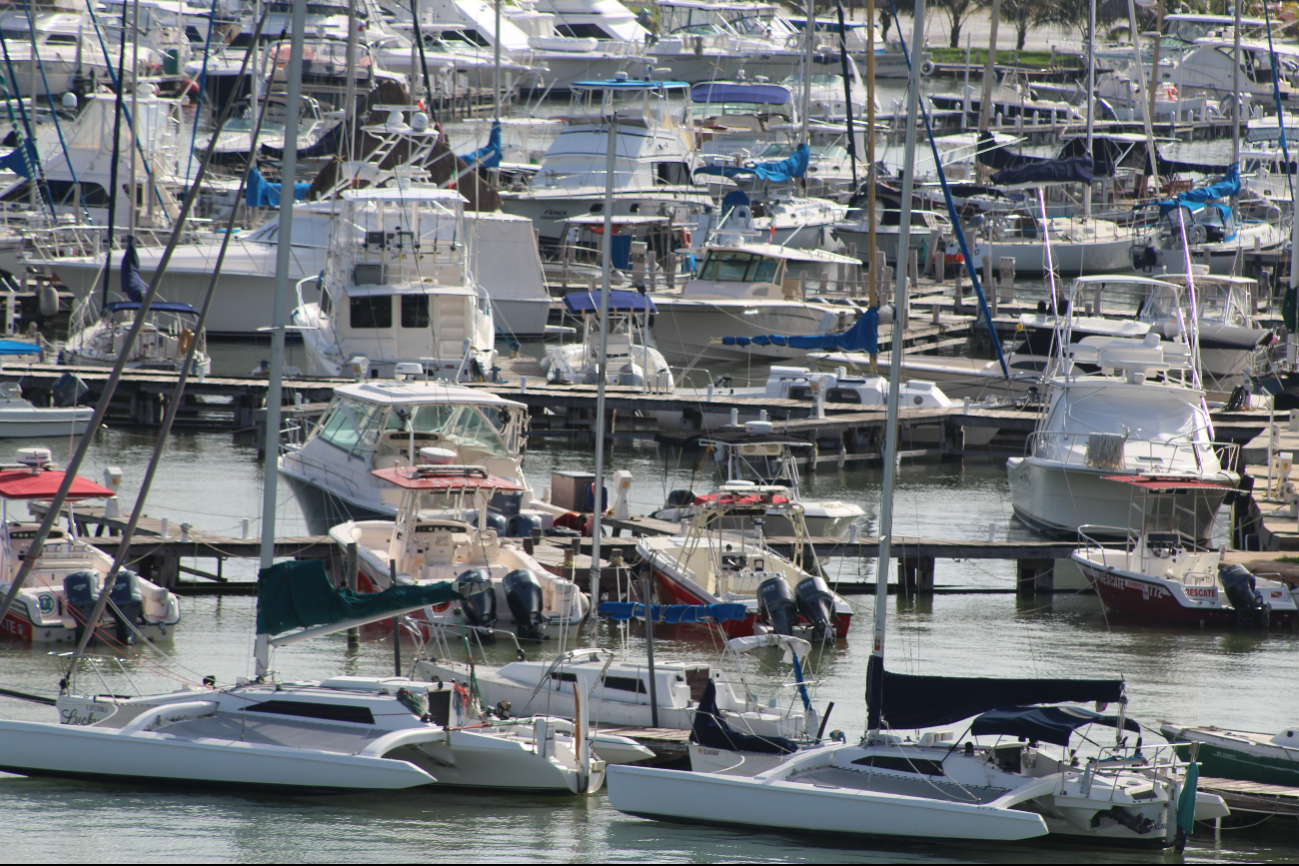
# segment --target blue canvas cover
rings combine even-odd
[[[274,207],[280,205],[280,196],[282,184],[267,182],[256,167],[249,170],[245,193],[245,202],[250,207]],[[304,200],[310,187],[310,182],[294,183],[294,200]]]
[[[42,354],[43,351],[39,345],[13,340],[0,340],[0,355],[21,355]]]
[[[791,156],[783,160],[756,164],[742,167],[718,165],[696,168],[696,174],[719,175],[732,178],[748,175],[771,182],[786,182],[794,178],[805,176],[810,160],[810,147],[806,144],[800,144]]]
[[[32,169],[39,164],[36,149],[30,141],[23,141],[9,153],[0,160],[0,168],[8,170],[22,177],[31,177]]]
[[[1193,212],[1200,210],[1207,203],[1237,195],[1242,191],[1238,163],[1233,163],[1221,179],[1211,184],[1182,193],[1174,199],[1159,202],[1160,214],[1164,216],[1180,207],[1186,207]]]
[[[284,561],[258,572],[257,633],[272,635],[295,629],[336,623],[352,619],[406,610],[419,606],[459,600],[460,596],[449,582],[421,586],[409,585],[392,586],[380,593],[360,593],[335,587],[326,572],[323,560]]]
[[[1093,158],[1085,155],[1080,157],[1063,159],[1045,159],[1037,162],[1004,168],[991,176],[992,183],[1004,185],[1031,184],[1053,184],[1078,182],[1091,184],[1094,176]]]
[[[971,735],[1009,736],[1050,743],[1067,747],[1073,730],[1091,724],[1098,724],[1117,728],[1119,724],[1118,716],[1106,715],[1085,708],[1072,706],[1014,706],[998,708],[982,714],[972,722]],[[1142,735],[1139,723],[1131,719],[1125,719],[1124,728]]]
[[[481,148],[460,156],[469,168],[483,167],[488,168],[495,168],[499,166],[503,157],[501,125],[499,121],[494,121],[490,131],[488,143]]]
[[[133,237],[130,238],[123,256],[120,275],[122,294],[132,302],[141,303],[148,288],[139,272],[139,260]]]
[[[706,82],[694,85],[691,89],[691,100],[695,103],[735,103],[781,105],[789,104],[792,100],[791,88],[779,84]]]
[[[890,727],[897,729],[924,728],[950,724],[1001,707],[1029,704],[1116,702],[1123,697],[1123,680],[1052,679],[1040,678],[1010,679],[974,677],[970,678],[899,674],[884,671],[882,686],[882,715]],[[876,665],[872,665],[869,676],[874,676]]]
[[[879,314],[877,306],[865,311],[850,329],[838,334],[800,336],[760,335],[753,337],[722,337],[723,344],[742,347],[751,344],[762,346],[774,345],[809,350],[878,353],[878,330]]]
[[[650,614],[655,622],[671,624],[715,622],[745,619],[749,615],[743,602],[701,605],[650,605]],[[598,614],[617,621],[625,621],[631,619],[645,619],[645,605],[641,603],[608,601],[599,603]]]
[[[189,304],[178,302],[157,302],[150,305],[151,312],[173,312],[198,316],[200,312]],[[108,303],[105,307],[105,311],[110,312],[137,310],[141,308],[142,303],[138,301],[121,301]]]
[[[612,312],[643,312],[656,313],[657,309],[651,298],[639,292],[630,290],[610,290],[608,309]],[[602,292],[576,292],[565,295],[564,302],[568,312],[575,314],[599,312]]]

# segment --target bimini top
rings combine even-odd
[[[970,729],[972,735],[1008,736],[1041,741],[1067,747],[1071,735],[1077,728],[1092,724],[1097,724],[1117,728],[1122,724],[1123,728],[1141,734],[1141,726],[1133,719],[1120,720],[1119,716],[1105,715],[1082,707],[1068,706],[1010,706],[985,712],[974,720]]]
[[[441,492],[484,489],[511,491],[519,491],[525,488],[518,483],[502,477],[489,474],[481,466],[449,465],[418,465],[414,467],[393,467],[371,471],[374,476],[404,489]]]
[[[390,405],[429,404],[461,404],[491,407],[526,409],[524,404],[502,398],[490,392],[435,381],[395,380],[373,380],[340,386],[334,392],[360,401]]]
[[[685,89],[690,87],[689,82],[679,81],[652,81],[628,78],[624,80],[620,79],[597,81],[599,80],[573,82],[570,86],[570,90],[599,91],[597,90],[626,91],[668,89]]]
[[[654,313],[658,311],[652,299],[646,295],[633,290],[610,290],[608,308],[612,312],[645,312]],[[568,312],[576,314],[599,312],[602,292],[576,292],[565,295],[564,302]]]
[[[32,471],[24,468],[0,471],[0,498],[19,500],[53,500],[65,478],[65,472],[57,470]],[[90,499],[106,499],[116,496],[116,492],[80,476],[76,476],[66,498],[69,502]]]
[[[789,87],[777,84],[712,82],[705,82],[694,85],[691,89],[691,100],[695,103],[739,103],[781,105],[789,104],[792,100],[792,93]]]
[[[150,312],[169,312],[196,316],[200,315],[199,311],[189,304],[177,302],[156,302],[150,305]],[[142,306],[142,302],[132,301],[111,302],[104,307],[105,311],[111,313],[122,311],[139,310]]]

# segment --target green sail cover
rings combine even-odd
[[[257,633],[272,635],[296,629],[329,624],[461,599],[452,584],[447,582],[424,586],[394,586],[377,593],[360,593],[335,587],[327,575],[324,563],[319,560],[281,562],[259,572]]]

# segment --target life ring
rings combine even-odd
[[[681,231],[681,242],[684,247],[692,247],[692,234],[690,228],[683,228]]]
[[[921,64],[920,71],[923,76],[930,76],[935,72],[936,67],[932,60],[925,59]]]
[[[1177,101],[1179,98],[1179,92],[1175,85],[1170,83],[1165,85],[1166,98],[1170,101]]]
[[[433,611],[438,613],[445,612],[449,608],[451,603],[447,602],[437,603],[430,606]]]
[[[181,331],[178,337],[178,350],[180,354],[187,354],[192,344],[194,336],[194,332],[187,328]]]

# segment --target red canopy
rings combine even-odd
[[[513,491],[524,490],[523,486],[509,479],[488,474],[483,468],[475,466],[459,466],[435,465],[436,466],[398,467],[376,470],[371,473],[383,480],[405,489],[435,491],[444,491],[487,489]]]
[[[1169,477],[1134,475],[1120,475],[1118,476],[1103,476],[1103,480],[1108,480],[1132,485],[1151,492],[1175,492],[1181,490],[1215,490],[1232,491],[1232,487],[1212,482],[1182,477]]]
[[[8,499],[41,500],[53,500],[65,477],[65,471],[49,470],[34,472],[27,469],[0,470],[0,497]],[[116,495],[116,492],[80,476],[76,476],[66,497],[67,501],[110,498]]]

